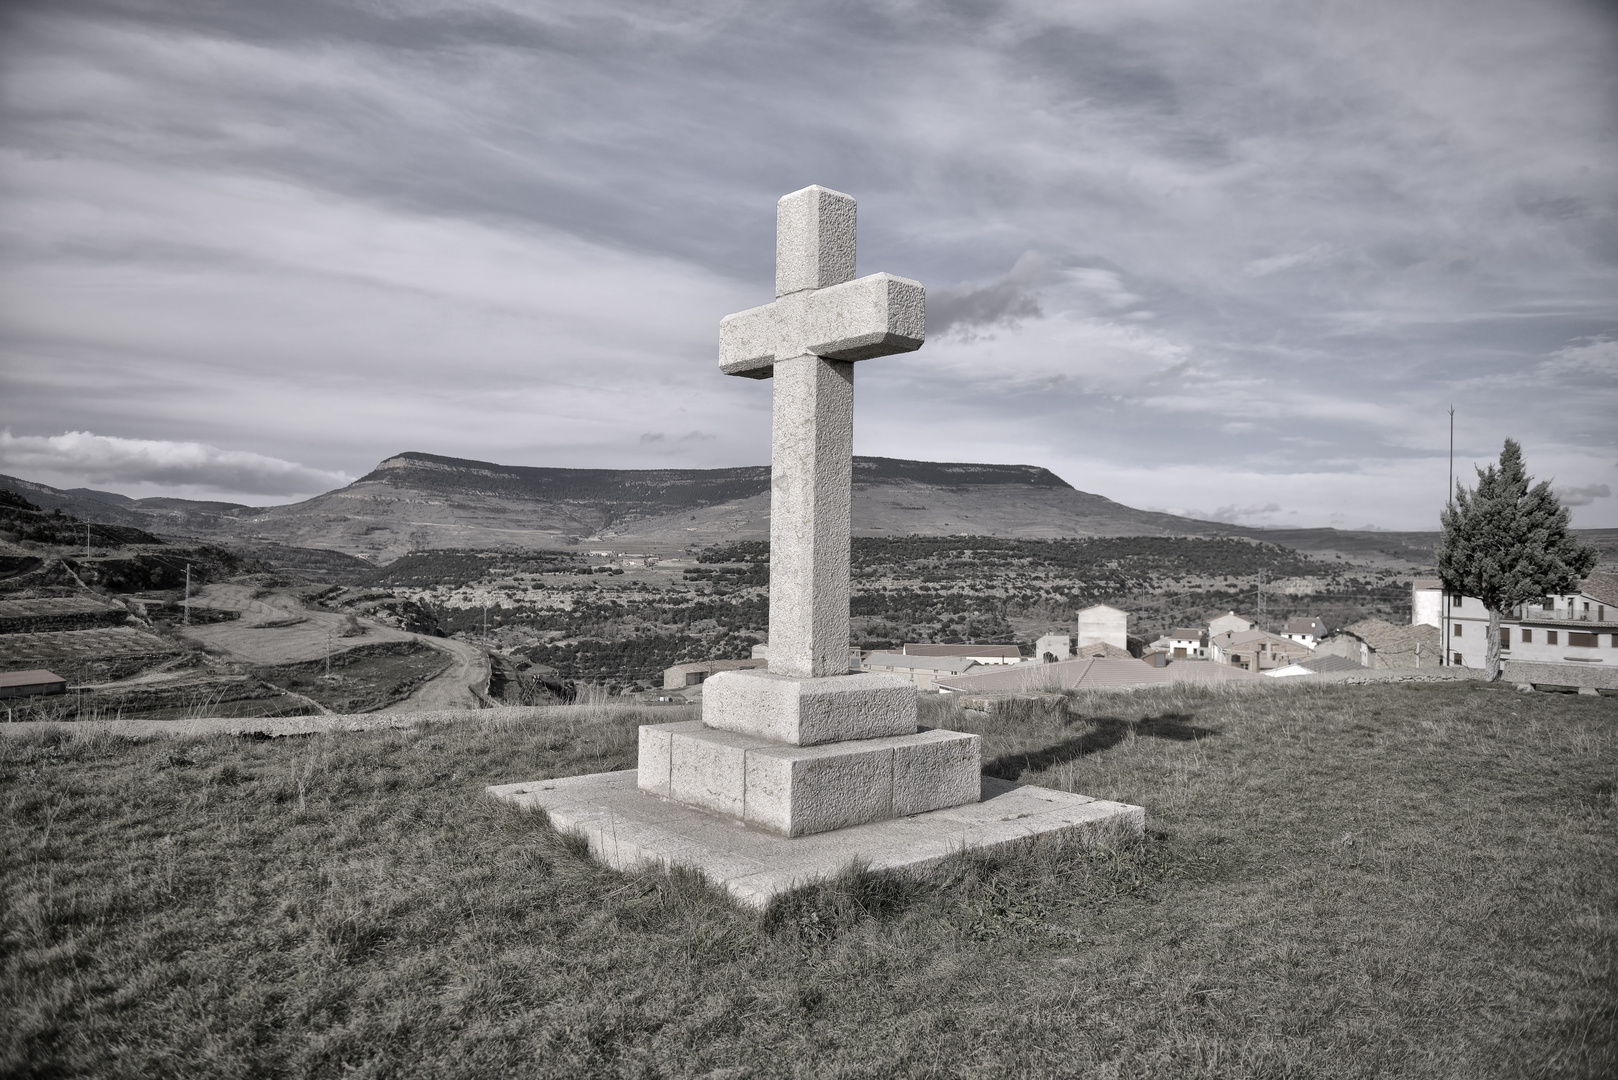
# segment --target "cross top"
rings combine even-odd
[[[723,373],[754,378],[770,378],[775,362],[809,354],[832,360],[856,361],[920,349],[925,335],[925,293],[920,283],[883,272],[854,280],[856,247],[856,202],[851,196],[815,184],[780,198],[777,209],[776,302],[725,317],[721,323],[720,366]]]
[[[783,197],[777,207],[776,298],[772,303],[725,317],[720,326],[720,369],[727,374],[760,379],[773,377],[769,672],[776,676],[801,679],[847,674],[850,666],[849,638],[852,465],[853,361],[920,349],[925,335],[925,292],[919,283],[882,272],[855,280],[856,205],[852,196],[813,185]]]

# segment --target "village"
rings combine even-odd
[[[983,695],[1132,688],[1179,682],[1200,683],[1334,675],[1338,680],[1365,673],[1421,672],[1432,677],[1482,671],[1489,616],[1477,597],[1445,596],[1437,579],[1418,578],[1411,581],[1411,622],[1402,625],[1371,617],[1332,630],[1317,616],[1287,618],[1276,632],[1259,627],[1258,621],[1229,610],[1201,627],[1175,627],[1146,643],[1130,633],[1131,613],[1101,603],[1077,611],[1074,632],[1059,631],[1039,636],[1029,656],[1016,643],[906,643],[896,651],[850,650],[850,669],[902,676],[925,692]],[[1596,667],[1618,659],[1618,574],[1597,570],[1576,593],[1547,597],[1538,604],[1520,606],[1499,627],[1506,679],[1518,688],[1618,694],[1618,667]],[[703,681],[714,672],[767,667],[768,644],[759,644],[749,658],[681,664],[667,668],[662,689],[696,701]]]

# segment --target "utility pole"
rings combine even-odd
[[[186,567],[185,588],[183,610],[183,625],[189,625],[189,597],[191,578],[191,565],[188,561]]]
[[[1262,567],[1258,572],[1257,617],[1260,629],[1264,629],[1265,615],[1264,574]]]
[[[1439,666],[1448,666],[1450,653],[1450,617],[1451,601],[1447,590],[1441,581],[1440,655]],[[1454,415],[1455,411],[1453,403],[1448,411],[1449,421],[1449,478],[1446,502],[1448,508],[1453,509],[1455,488],[1454,475]]]
[[[89,522],[86,522],[86,539],[85,556],[89,557],[91,553],[91,526]]]
[[[325,658],[325,676],[328,681],[331,676],[330,666],[332,637],[332,629],[328,625],[328,629]]]
[[[482,631],[483,647],[487,652],[488,644],[488,606],[486,602],[483,606],[483,627]]]

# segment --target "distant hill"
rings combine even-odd
[[[597,547],[668,552],[714,543],[768,537],[770,471],[767,465],[727,469],[606,470],[515,466],[407,451],[389,458],[350,485],[299,503],[265,508],[175,499],[136,499],[87,489],[61,490],[5,476],[0,481],[42,506],[63,509],[95,521],[138,526],[168,534],[329,549],[384,562],[412,550],[455,547]],[[1035,466],[926,462],[859,456],[854,463],[856,533],[863,535],[943,535],[961,533],[1022,537],[1228,535],[1235,527],[1138,510],[1074,488],[1049,470]]]
[[[720,469],[607,470],[512,466],[408,451],[388,458],[354,483],[299,503],[268,507],[174,499],[136,499],[88,489],[63,490],[0,475],[0,483],[46,509],[60,508],[87,520],[142,528],[157,533],[260,546],[269,544],[334,551],[383,563],[415,549],[504,547],[605,549],[666,554],[715,543],[768,538],[770,472],[767,466]],[[1058,475],[1037,466],[926,462],[858,456],[854,464],[854,526],[858,536],[973,534],[1025,538],[1148,536],[1233,536],[1260,539],[1315,553],[1338,553],[1356,561],[1429,565],[1437,533],[1349,532],[1334,530],[1263,530],[1140,510],[1074,488]],[[1618,531],[1602,530],[1587,534],[1612,555]]]

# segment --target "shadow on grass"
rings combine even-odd
[[[928,922],[941,922],[972,939],[994,938],[1015,931],[1044,934],[1053,912],[1103,898],[1150,897],[1168,865],[1161,854],[1154,855],[1145,842],[1125,826],[1114,824],[1078,832],[1032,837],[991,848],[958,851],[932,867],[917,871],[876,870],[856,861],[834,877],[775,897],[763,915],[762,928],[808,948],[830,945],[863,923],[891,921],[921,908]]]
[[[1190,723],[1191,715],[1182,713],[1169,713],[1133,721],[1116,717],[1086,718],[1096,729],[1081,736],[1072,737],[1042,749],[1003,754],[983,764],[982,774],[993,778],[1015,781],[1026,772],[1039,772],[1118,745],[1130,735],[1167,739],[1172,741],[1189,742],[1217,735],[1217,731]]]

